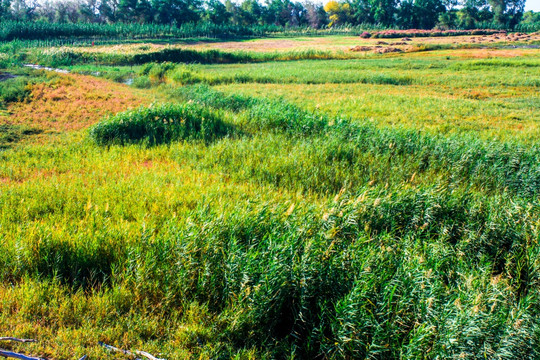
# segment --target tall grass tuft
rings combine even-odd
[[[106,119],[94,126],[90,131],[90,136],[98,144],[102,145],[142,143],[149,145],[156,145],[173,141],[186,140],[197,140],[210,141],[228,134],[228,128],[218,115],[196,105],[186,104],[184,105],[160,105],[137,109],[117,114]]]

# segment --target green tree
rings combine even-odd
[[[358,24],[365,23],[381,24],[387,26],[395,25],[396,21],[395,17],[397,10],[398,0],[352,0],[351,5],[351,10],[353,22]]]
[[[0,0],[0,19],[7,19],[9,18],[11,14],[10,10],[11,4],[11,0]]]
[[[103,22],[104,21],[111,23],[118,21],[119,0],[102,0],[99,6],[99,12]]]
[[[295,3],[288,0],[271,0],[267,5],[263,13],[262,19],[265,23],[286,26],[296,26],[307,23],[307,16],[306,11],[303,5],[299,3]]]
[[[525,0],[506,0],[504,6],[504,11],[502,19],[504,21],[500,24],[504,24],[508,27],[513,28],[519,23],[522,18],[524,12],[525,4]]]
[[[80,12],[85,22],[95,22],[99,21],[99,5],[97,0],[86,0],[80,4]]]
[[[197,0],[152,0],[151,6],[155,13],[155,21],[162,24],[171,24],[175,23],[178,24],[190,22],[195,22],[199,19],[199,15],[202,4]]]
[[[413,28],[417,27],[416,22],[415,15],[415,11],[414,0],[406,0],[402,1],[398,10],[398,25],[403,28]]]
[[[259,23],[263,21],[262,16],[263,18],[263,9],[257,0],[244,0],[240,5],[242,21],[243,25],[253,25]]]
[[[440,15],[444,13],[446,9],[441,0],[406,0],[402,2],[398,11],[398,25],[405,28],[414,28],[431,29],[436,25],[439,19]]]
[[[305,7],[306,21],[309,26],[316,29],[328,23],[328,19],[325,11],[324,10],[323,6],[310,2],[306,2]]]
[[[440,14],[445,13],[445,8],[441,0],[415,0],[414,5],[417,27],[424,29],[432,29],[436,24],[438,20]]]
[[[540,12],[528,11],[526,13],[525,11],[520,22],[520,24],[529,25],[539,24],[540,26]]]
[[[137,17],[138,17],[137,10],[137,5],[138,1],[136,0],[120,0],[119,5],[119,19],[125,21],[129,22],[136,21]]]
[[[219,0],[208,0],[206,3],[206,10],[204,18],[209,21],[215,24],[223,24],[229,21],[231,17],[231,15],[227,10],[226,6]]]
[[[11,15],[15,20],[23,20],[30,21],[34,20],[37,14],[37,10],[39,6],[37,0],[12,0],[10,9]]]
[[[372,16],[376,23],[383,25],[389,26],[394,24],[394,15],[396,11],[397,5],[397,0],[369,0],[370,8],[373,15]]]

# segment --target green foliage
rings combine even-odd
[[[143,89],[147,89],[152,87],[152,83],[150,79],[146,76],[139,76],[134,79],[132,85],[136,88]]]
[[[80,37],[97,39],[101,38],[110,39],[187,38],[209,37],[220,38],[230,38],[242,36],[263,36],[267,33],[271,33],[283,31],[283,27],[270,25],[262,26],[248,27],[233,25],[218,25],[210,23],[185,23],[178,26],[150,24],[127,23],[105,24],[79,23],[54,23],[38,21],[2,21],[0,28],[0,41],[75,38]]]
[[[1,82],[0,93],[0,106],[5,105],[10,102],[20,102],[25,100],[30,94],[30,89],[28,85],[28,81],[26,78],[22,78],[18,77],[18,78],[9,79]]]
[[[153,64],[148,71],[147,75],[151,78],[158,80],[163,80],[166,74],[171,71],[175,69],[176,65],[172,63],[166,62],[165,63],[157,64]]]
[[[190,68],[186,66],[181,66],[174,71],[170,77],[174,82],[183,85],[196,84],[194,83],[206,82],[203,76],[195,72]]]
[[[117,114],[104,120],[93,127],[90,132],[91,137],[100,145],[143,143],[149,145],[154,145],[182,140],[200,140],[209,141],[228,134],[227,128],[218,115],[196,105],[158,105],[148,108],[142,108]]]

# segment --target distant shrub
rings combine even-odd
[[[174,82],[185,85],[189,84],[193,84],[203,82],[204,80],[201,75],[193,71],[186,66],[181,66],[176,69],[172,74],[171,78]]]
[[[145,63],[141,68],[139,72],[140,75],[143,75],[148,76],[150,71],[152,68],[154,64],[152,63]]]
[[[168,62],[163,62],[165,63],[157,64],[153,64],[150,69],[148,73],[149,77],[156,80],[162,80],[168,72],[169,72],[175,69],[176,65],[172,63]]]
[[[106,119],[94,126],[90,131],[90,136],[100,145],[143,143],[147,145],[154,145],[181,140],[200,140],[209,141],[227,134],[228,128],[217,115],[195,104],[173,105],[167,104],[133,110],[117,114]]]
[[[128,74],[114,71],[106,74],[106,78],[118,83],[123,83],[127,80],[128,76]]]
[[[362,38],[369,38],[371,37],[371,33],[367,32],[362,32],[359,36]]]
[[[133,82],[132,86],[136,88],[143,89],[147,89],[151,87],[152,87],[152,83],[148,77],[146,76],[139,76],[134,79]]]
[[[31,93],[31,89],[26,78],[14,78],[13,79],[9,79],[3,82],[0,87],[0,105],[4,105],[11,102],[20,102],[26,99]]]

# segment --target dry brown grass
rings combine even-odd
[[[141,92],[120,84],[112,83],[108,81],[89,76],[71,74],[62,76],[60,80],[54,83],[33,85],[30,99],[26,102],[13,104],[8,107],[8,115],[0,115],[0,123],[21,124],[44,130],[65,131],[78,130],[90,126],[106,115],[115,113],[150,103],[150,99]]]

